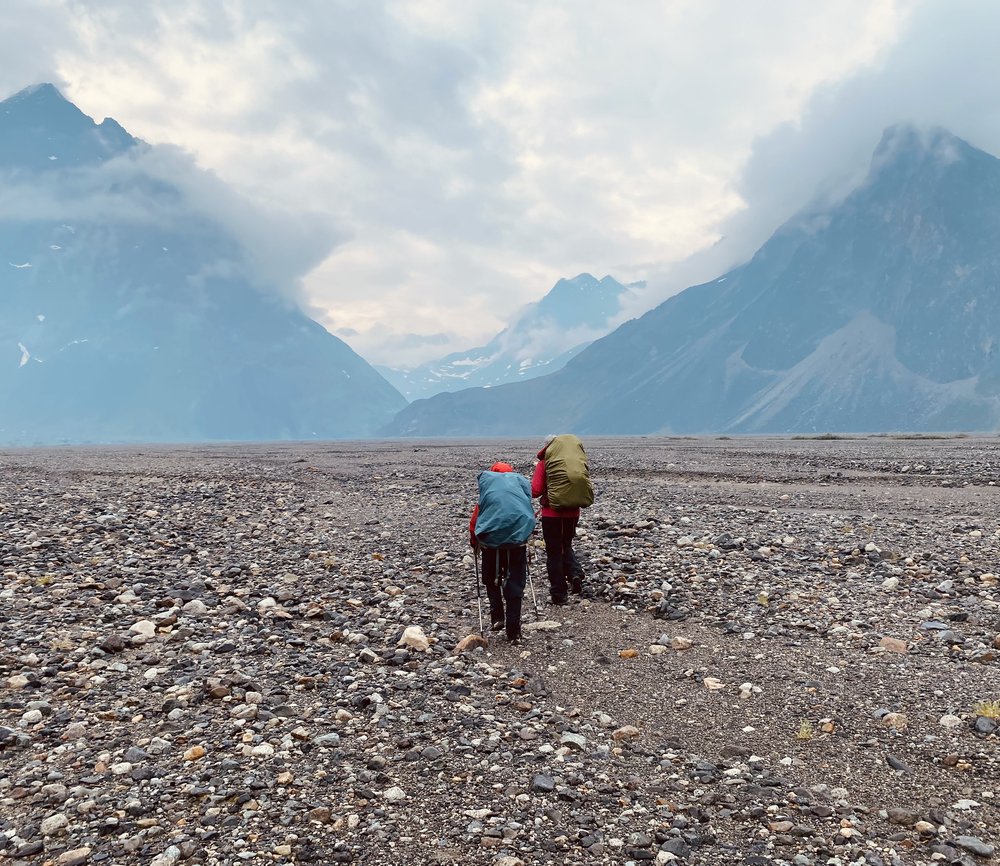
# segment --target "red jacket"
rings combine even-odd
[[[533,475],[531,485],[532,497],[540,497],[541,517],[579,518],[580,512],[579,507],[561,509],[557,509],[549,506],[546,491],[545,454],[546,449],[544,446],[537,454],[538,460]]]
[[[470,545],[474,547],[477,546],[477,542],[475,534],[475,526],[479,511],[479,506],[477,503],[472,513],[469,525],[470,541]]]

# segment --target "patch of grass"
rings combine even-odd
[[[852,440],[859,437],[841,434],[825,433],[823,434],[798,434],[791,437],[793,441],[799,440],[824,441]]]
[[[1000,720],[1000,700],[984,700],[976,703],[973,708],[973,712],[978,716]]]
[[[798,732],[796,734],[796,739],[804,741],[812,739],[813,733],[813,724],[807,719],[803,719],[800,724]]]

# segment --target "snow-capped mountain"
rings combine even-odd
[[[449,355],[409,370],[375,367],[411,401],[438,393],[479,386],[487,387],[534,378],[557,370],[594,340],[608,333],[626,295],[630,289],[642,287],[637,283],[623,285],[608,275],[599,280],[585,273],[571,279],[562,279],[538,302],[525,307],[510,325],[485,345]]]
[[[889,128],[875,151],[868,178],[838,206],[804,212],[780,228],[747,263],[709,283],[691,287],[586,348],[557,373],[529,382],[436,397],[407,406],[387,430],[399,434],[522,434],[569,428],[582,433],[908,431],[988,431],[1000,425],[1000,161],[942,129],[920,130],[906,125]]]
[[[0,442],[165,441],[355,437],[370,434],[406,403],[402,396],[346,345],[300,311],[284,286],[253,277],[244,244],[197,204],[198,193],[147,170],[159,152],[134,138],[110,118],[98,125],[48,84],[29,88],[0,103]]]

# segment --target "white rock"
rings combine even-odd
[[[208,608],[205,603],[198,599],[193,599],[185,604],[182,609],[185,613],[196,616],[202,616],[208,612]]]
[[[43,836],[51,836],[59,834],[65,831],[69,824],[67,816],[62,813],[57,813],[43,819],[40,826],[40,829]]]
[[[147,638],[151,638],[155,636],[156,628],[155,624],[149,620],[140,620],[131,626],[129,631]]]
[[[399,786],[393,786],[383,792],[382,797],[389,802],[401,802],[407,799],[406,793]]]
[[[553,631],[561,628],[561,623],[551,620],[544,620],[527,623],[522,626],[522,631]]]
[[[427,637],[423,630],[420,626],[414,625],[406,628],[403,632],[397,645],[401,645],[406,646],[417,651],[427,651],[430,645]]]
[[[181,850],[176,846],[170,846],[152,860],[149,866],[173,866],[181,860]]]
[[[950,714],[945,714],[939,721],[940,725],[946,728],[952,728],[960,726],[962,724],[962,720],[958,717]]]

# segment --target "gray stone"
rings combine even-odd
[[[988,735],[996,731],[1000,723],[996,720],[985,716],[981,716],[976,719],[976,721],[974,726],[975,732]]]
[[[969,836],[959,836],[953,841],[958,847],[980,857],[989,858],[993,856],[995,852],[995,846],[984,842],[977,837]]]

